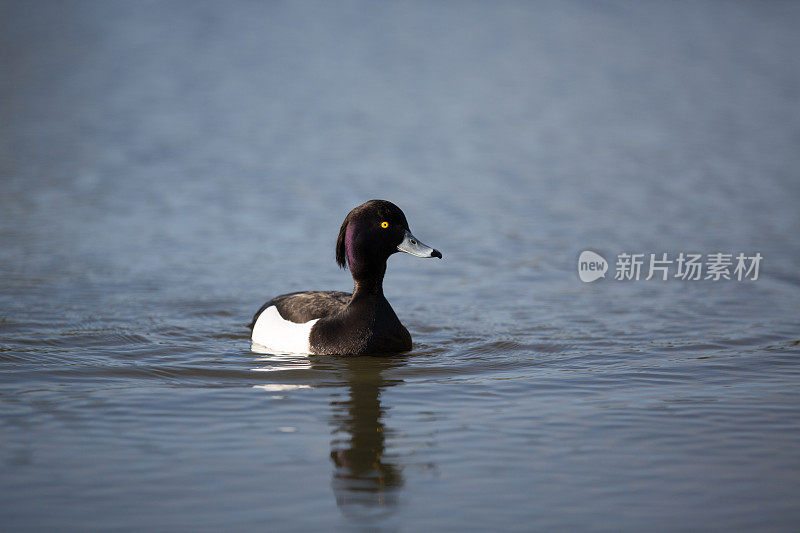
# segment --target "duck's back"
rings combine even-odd
[[[271,306],[275,306],[281,317],[291,322],[302,324],[338,313],[348,304],[352,297],[351,293],[339,291],[305,291],[286,294],[275,297],[263,305],[253,317],[250,328],[254,327],[260,315]]]

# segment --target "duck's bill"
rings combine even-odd
[[[407,229],[403,240],[397,247],[398,251],[404,252],[419,257],[427,258],[434,257],[442,258],[441,252],[426,245],[421,242],[412,235]]]

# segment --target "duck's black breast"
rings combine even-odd
[[[311,320],[328,317],[341,312],[351,300],[353,294],[340,291],[307,291],[286,294],[278,296],[265,303],[254,316],[249,328],[252,328],[262,312],[271,306],[275,306],[283,319],[296,323],[305,323]]]
[[[401,323],[385,298],[359,300],[355,298],[339,313],[320,319],[311,329],[309,341],[312,352],[319,355],[370,355],[399,353],[406,352],[412,348],[412,338],[408,331]]]

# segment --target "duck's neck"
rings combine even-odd
[[[354,281],[354,286],[353,299],[384,299],[382,284],[386,269],[386,262],[383,263],[367,270],[359,270],[351,269]]]

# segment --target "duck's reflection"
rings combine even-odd
[[[403,382],[398,379],[385,379],[383,374],[392,368],[405,364],[402,358],[386,358],[358,357],[323,361],[312,358],[312,366],[324,365],[330,370],[332,365],[339,371],[347,386],[347,397],[331,401],[332,411],[332,436],[330,456],[334,466],[332,481],[332,488],[338,505],[343,514],[360,518],[372,516],[377,517],[391,514],[395,509],[403,483],[402,468],[386,454],[386,440],[392,432],[385,424],[386,409],[382,406],[380,396],[384,389]]]

